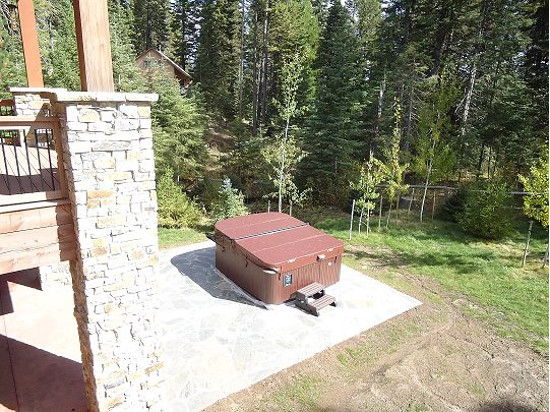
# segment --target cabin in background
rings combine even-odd
[[[192,78],[185,70],[162,52],[152,48],[150,48],[139,55],[136,59],[138,65],[145,73],[153,67],[162,66],[179,81],[180,85],[185,88],[191,84]]]

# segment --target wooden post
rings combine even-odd
[[[531,237],[533,222],[531,219],[529,222],[529,225],[527,239],[526,244],[523,255],[522,260],[521,266],[522,268],[525,266],[527,255],[529,250],[529,246]]]
[[[546,268],[545,267],[548,261],[549,253],[549,245],[547,245],[547,246],[543,260],[543,263],[542,268]]]
[[[355,205],[355,199],[353,199],[352,205],[352,209],[351,213],[350,222],[349,236],[349,240],[351,240],[352,236],[353,221]]]
[[[82,91],[99,91],[110,92],[114,91],[113,73],[110,42],[108,15],[107,0],[73,0],[74,13],[81,84]]]
[[[270,199],[268,199],[267,212],[270,212],[271,207],[271,203]]]
[[[38,38],[33,0],[18,0],[17,4],[18,10],[25,65],[27,76],[27,83],[29,87],[44,87],[41,64]]]

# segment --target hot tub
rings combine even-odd
[[[283,213],[269,212],[228,219],[217,222],[213,239],[216,243],[216,266],[222,273],[247,292],[267,304],[278,304],[291,299],[297,290],[316,282],[326,287],[339,281],[343,248],[342,242],[297,219]]]

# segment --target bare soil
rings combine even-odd
[[[423,305],[382,324],[266,379],[209,407],[207,411],[417,411],[519,411],[548,411],[549,391],[548,359],[520,343],[499,336],[482,316],[483,309],[476,307],[464,297],[443,289],[434,281],[409,274],[405,270],[389,274],[381,262],[368,258],[363,263],[367,273],[422,301]]]

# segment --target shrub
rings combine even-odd
[[[239,190],[232,187],[231,180],[225,176],[220,189],[218,198],[213,208],[213,213],[216,220],[219,220],[248,214],[249,212],[244,203],[244,195]]]
[[[204,215],[200,207],[182,191],[180,186],[174,180],[173,171],[168,168],[159,180],[157,185],[158,211],[159,226],[169,228],[173,228],[192,227],[198,225],[204,219]]]
[[[494,177],[493,179],[485,183],[478,183],[466,192],[465,199],[464,208],[458,215],[458,222],[461,228],[466,232],[476,237],[496,240],[501,239],[510,233],[512,226],[512,209],[513,199],[510,193],[510,189],[506,183]]]
[[[449,196],[445,201],[443,205],[439,214],[440,219],[457,223],[458,219],[464,209],[464,205],[466,201],[466,196],[467,192],[464,188],[460,188],[460,189]]]

